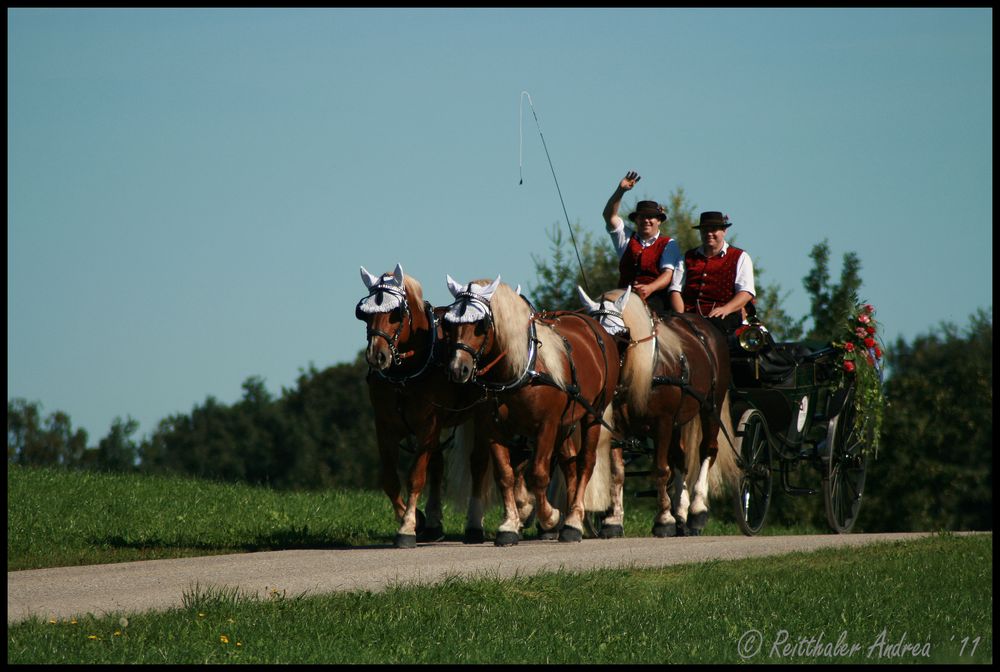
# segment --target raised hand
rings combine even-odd
[[[633,188],[641,178],[636,171],[629,171],[620,183],[619,187],[623,191],[627,191]]]

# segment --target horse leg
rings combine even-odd
[[[549,463],[549,484],[546,490],[546,500],[557,512],[565,509],[568,503],[573,501],[577,479],[575,462],[577,453],[576,444],[573,437],[579,434],[575,431],[573,436],[568,436],[562,441],[556,440],[560,450],[556,451]],[[539,540],[557,540],[560,527],[558,523],[552,529],[543,529],[539,522]]]
[[[443,522],[442,499],[444,460],[443,452],[439,447],[431,453],[428,469],[429,486],[425,512],[426,514],[424,530],[418,530],[418,541],[425,542],[436,542],[444,539]]]
[[[472,489],[468,501],[467,518],[463,538],[463,544],[476,544],[483,543],[485,539],[483,518],[484,514],[490,454],[489,446],[486,438],[471,432],[474,436],[466,438],[475,442],[470,452],[470,467],[472,479]]]
[[[690,497],[687,485],[688,478],[687,455],[694,448],[683,440],[681,430],[674,430],[671,440],[670,459],[674,474],[671,486],[673,503],[673,512],[677,522],[677,536],[685,536],[687,532],[687,526],[690,504]]]
[[[611,464],[611,504],[602,522],[599,534],[602,539],[624,537],[623,523],[624,519],[623,500],[623,489],[625,477],[625,469],[623,451],[623,446],[612,446],[610,456]]]
[[[715,461],[718,450],[718,436],[720,424],[709,412],[702,413],[702,425],[704,429],[699,447],[699,453],[700,467],[698,477],[694,487],[693,497],[690,508],[689,523],[690,535],[699,536],[706,525],[709,516],[708,503],[709,494],[708,481],[710,465]]]
[[[582,429],[576,425],[570,435],[560,443],[559,460],[559,465],[565,480],[565,492],[567,505],[575,500],[579,481],[577,460],[582,444]]]
[[[415,548],[417,541],[417,509],[420,496],[427,479],[428,464],[435,453],[439,453],[439,431],[432,431],[419,445],[409,476],[409,491],[407,504],[393,544],[398,548]]]
[[[547,492],[550,481],[550,471],[553,455],[558,441],[566,438],[560,434],[554,423],[546,422],[540,426],[536,442],[536,451],[532,467],[530,483],[536,502],[536,515],[540,532],[543,535],[559,527],[561,516],[559,509],[552,506],[548,499]]]
[[[406,507],[401,496],[401,485],[398,471],[399,443],[400,437],[393,432],[384,428],[385,424],[381,422],[376,422],[376,435],[380,459],[380,477],[382,488],[390,500],[397,523],[402,522]]]
[[[585,427],[581,427],[581,444],[579,452],[576,458],[576,485],[572,500],[569,503],[569,512],[564,522],[559,538],[561,542],[582,541],[583,535],[583,524],[586,513],[585,508],[585,492],[595,466],[597,445],[600,436],[601,426],[598,422],[593,422]]]
[[[528,526],[534,512],[535,500],[526,483],[526,470],[530,459],[524,459],[518,463],[515,469],[516,478],[515,483],[515,501],[517,506],[519,518],[523,527]]]
[[[677,433],[673,426],[673,414],[668,417],[661,417],[654,431],[656,484],[657,488],[658,510],[652,532],[654,536],[662,538],[678,536],[678,521],[683,525],[683,521],[675,517],[675,506],[682,494],[677,491],[678,482],[683,486],[683,470],[677,468]]]
[[[517,544],[520,538],[521,524],[514,492],[516,483],[516,476],[510,460],[510,451],[507,446],[495,440],[490,440],[490,446],[496,483],[503,499],[504,517],[499,526],[495,542],[496,546],[507,546]]]

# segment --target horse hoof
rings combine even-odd
[[[654,524],[652,531],[653,537],[666,538],[677,536],[682,536],[680,532],[680,524],[671,523],[669,524]]]
[[[676,534],[679,537],[688,536],[688,530],[686,524],[684,520],[679,520],[676,525],[677,529]]]
[[[397,534],[394,541],[394,546],[397,548],[416,548],[417,544],[417,539],[416,535],[411,535]]]
[[[558,539],[559,537],[560,530],[562,530],[564,525],[564,517],[561,511],[560,513],[559,520],[553,528],[547,529],[542,528],[540,523],[537,525],[539,534],[537,539],[549,541]]]
[[[484,530],[477,528],[465,528],[463,539],[463,544],[482,544],[485,540]]]
[[[416,509],[415,513],[416,519],[415,527],[415,531],[418,535],[425,530],[426,526],[426,516],[420,509]]]
[[[623,525],[602,525],[598,534],[599,538],[605,539],[620,538],[624,537]]]
[[[581,542],[583,537],[582,531],[570,526],[564,526],[560,532],[558,537],[560,542]]]
[[[697,530],[699,534],[705,527],[709,517],[709,513],[707,510],[700,513],[690,515],[688,521],[688,526],[691,536],[699,536],[693,531]]]
[[[546,531],[539,528],[538,540],[549,541],[555,540],[559,538],[559,530],[558,528]]]
[[[520,537],[519,533],[507,531],[498,532],[494,542],[496,546],[502,547],[516,545],[519,541]]]
[[[686,536],[696,537],[697,536],[701,536],[702,532],[702,530],[701,529],[693,528],[688,528],[687,530],[687,534]]]
[[[444,532],[442,527],[429,527],[417,533],[417,540],[421,542],[436,542],[443,541],[445,537]]]

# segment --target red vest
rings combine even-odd
[[[736,295],[735,284],[738,261],[743,253],[741,249],[730,245],[725,254],[707,258],[696,247],[685,254],[685,273],[684,286],[681,292],[686,312],[699,312],[706,315],[716,304],[720,306],[731,300]]]
[[[619,268],[620,274],[618,286],[622,288],[630,286],[637,281],[641,284],[647,284],[660,276],[659,262],[664,249],[671,239],[667,236],[661,234],[652,244],[644,248],[636,236],[632,236],[620,260]]]

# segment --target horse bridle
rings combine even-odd
[[[656,339],[657,333],[656,322],[647,305],[646,310],[647,316],[650,321],[651,330],[650,336],[637,340],[631,339],[631,333],[626,323],[622,312],[608,308],[600,307],[596,310],[588,312],[590,316],[595,318],[600,324],[602,316],[608,316],[619,319],[622,324],[623,330],[617,334],[611,335],[615,340],[626,345],[621,350],[620,359],[620,363],[623,367],[628,350],[634,346],[649,340],[654,340],[653,352],[655,358],[657,350]]]
[[[366,323],[366,336],[369,343],[374,335],[386,340],[392,359],[393,365],[397,366],[401,364],[403,359],[411,356],[414,352],[402,353],[398,352],[398,342],[408,320],[412,326],[412,316],[404,290],[380,284],[373,287],[368,296],[360,300],[356,307],[356,318]],[[402,313],[399,325],[395,333],[391,335],[384,331],[372,328],[369,316],[383,313],[369,313],[361,310],[361,303],[377,292],[390,294],[400,299],[399,309]],[[381,299],[376,302],[381,303]]]
[[[455,348],[469,353],[472,358],[474,376],[480,372],[479,362],[481,357],[485,355],[493,345],[495,338],[496,331],[489,300],[471,292],[461,292],[456,297],[456,301],[449,305],[448,312],[454,307],[464,302],[465,304],[462,309],[462,314],[470,308],[469,304],[478,304],[483,310],[485,316],[472,324],[476,324],[488,320],[487,331],[478,350],[474,349],[469,345],[458,340],[452,343]],[[447,312],[443,319],[448,322]]]

